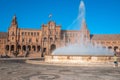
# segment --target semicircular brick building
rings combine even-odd
[[[80,31],[72,30],[62,30],[60,25],[56,25],[56,23],[52,21],[49,21],[48,24],[43,24],[41,27],[41,29],[27,29],[19,28],[18,25],[17,21],[16,16],[14,16],[11,23],[10,28],[9,26],[8,32],[0,32],[0,55],[8,55],[12,57],[14,57],[16,53],[17,57],[18,56],[39,57],[44,57],[44,55],[51,55],[52,51],[59,47],[66,46],[69,42],[69,44],[73,44],[77,42],[79,43],[80,42],[79,39],[81,37],[80,34],[83,33],[84,35],[84,39],[85,41],[87,37],[87,40],[92,42],[93,44],[98,43],[96,44],[100,44],[104,47],[118,52],[120,51],[120,34],[90,34],[90,32],[87,27],[85,21],[81,24],[83,25]]]

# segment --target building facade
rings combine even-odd
[[[5,52],[5,48],[7,36],[7,33],[3,32],[0,32],[0,54],[2,55],[6,55]]]
[[[83,39],[85,42],[90,41],[94,44],[100,44],[104,47],[118,52],[120,51],[120,34],[112,35],[114,34],[109,35],[111,34],[105,35],[107,34],[101,35],[90,34],[90,32],[87,27],[85,21],[82,22],[82,26],[81,30],[77,31],[73,30],[61,30],[61,26],[60,25],[56,25],[56,23],[52,21],[49,21],[48,24],[45,25],[44,23],[41,28],[41,29],[36,30],[32,29],[23,29],[18,27],[18,25],[17,20],[15,15],[13,18],[10,26],[7,33],[0,33],[0,53],[1,55],[5,54],[12,57],[16,56],[20,56],[37,57],[44,57],[44,55],[51,55],[53,50],[55,50],[57,48],[65,46],[69,44],[80,43],[81,34],[83,35]]]

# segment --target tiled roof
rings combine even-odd
[[[36,29],[26,28],[19,28],[22,30],[30,30],[34,31],[32,30],[41,31],[40,29]]]
[[[120,34],[104,34],[106,35],[102,34],[100,35],[96,34],[92,34],[94,35],[90,35],[90,38],[93,40],[120,40]]]
[[[7,38],[7,32],[0,32],[0,38]]]
[[[78,30],[62,30],[62,32],[81,32]]]

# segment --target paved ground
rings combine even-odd
[[[4,61],[0,60],[0,80],[120,80],[120,66],[119,68],[107,67],[90,67],[74,66],[75,67],[71,66],[63,66],[47,65],[36,65],[24,63],[24,60],[18,60]]]

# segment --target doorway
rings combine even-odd
[[[51,54],[56,48],[56,45],[54,44],[52,44],[50,50]]]
[[[44,57],[46,52],[46,48],[43,48],[43,51],[41,57]]]

